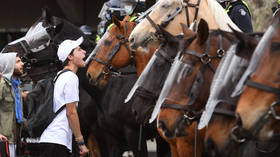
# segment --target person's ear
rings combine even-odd
[[[73,56],[74,58],[73,54],[69,54],[67,57],[69,61],[73,60]]]

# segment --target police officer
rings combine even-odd
[[[97,32],[98,34],[96,38],[96,42],[100,39],[103,34],[113,26],[112,19],[112,15],[113,15],[119,19],[120,20],[121,20],[127,15],[132,15],[135,13],[137,13],[145,11],[145,0],[110,0],[107,2],[105,2],[98,16],[101,20],[97,27]],[[131,16],[131,21],[134,21],[137,17],[138,16],[133,16],[132,18]]]
[[[280,0],[276,0],[278,1],[273,3],[273,7],[271,8],[273,13],[273,17],[276,12],[280,7]]]
[[[251,19],[251,13],[248,4],[243,0],[217,0],[226,10],[226,11],[233,22],[244,32],[249,33],[253,32],[253,29]]]

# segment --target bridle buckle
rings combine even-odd
[[[277,114],[275,110],[275,106],[280,104],[278,103],[280,102],[274,101],[270,106],[270,111],[272,112],[270,112],[272,115],[276,120],[280,120],[280,116],[278,115]]]
[[[202,55],[200,59],[202,60],[200,61],[204,64],[207,64],[211,62],[212,58],[211,60],[211,56],[206,53]]]
[[[240,131],[242,130],[239,130],[243,128],[241,128],[237,125],[233,127],[231,131],[231,134],[230,135],[233,140],[238,143],[244,143],[246,140],[247,139],[243,137],[239,137],[239,135],[241,135]]]

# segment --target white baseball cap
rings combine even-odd
[[[63,62],[67,59],[68,55],[70,54],[72,50],[79,46],[83,41],[84,40],[83,37],[81,37],[76,40],[65,40],[59,45],[57,53],[59,60]]]

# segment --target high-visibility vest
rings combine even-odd
[[[138,16],[132,16],[134,17],[130,17],[130,22],[132,22],[138,18]],[[114,24],[115,23],[111,23],[107,28],[106,31],[109,31],[110,29]],[[97,43],[101,38],[101,36],[99,35],[98,34],[95,40]]]
[[[251,16],[252,16],[249,6],[244,0],[241,0],[242,4],[244,4],[248,10],[250,15]],[[226,10],[227,13],[229,13],[233,6],[231,5],[230,4]],[[280,2],[280,0],[277,1]]]

